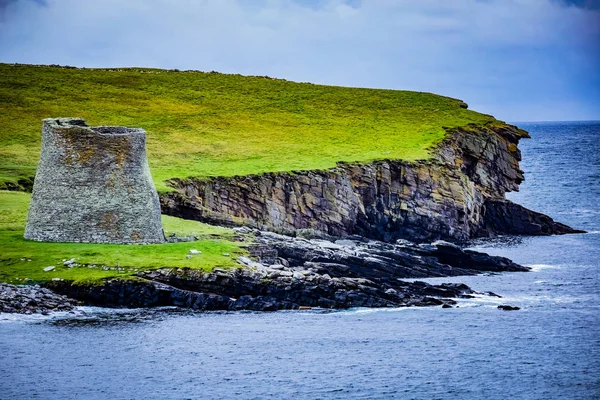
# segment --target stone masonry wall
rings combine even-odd
[[[159,199],[151,177],[146,155],[145,144],[146,135],[144,129],[120,127],[88,127],[84,120],[76,118],[44,119],[42,130],[42,149],[34,183],[24,238],[39,241],[107,243],[159,243],[165,240],[161,222]]]

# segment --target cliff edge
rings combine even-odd
[[[354,235],[390,242],[399,239],[418,241],[446,240],[461,241],[476,237],[510,234],[539,235],[573,233],[577,231],[552,219],[506,200],[505,193],[517,190],[524,178],[519,166],[521,155],[518,146],[520,139],[530,137],[526,132],[514,126],[497,122],[485,125],[471,125],[464,128],[447,130],[447,138],[431,152],[431,159],[421,161],[383,160],[367,163],[338,163],[337,167],[325,170],[283,172],[231,177],[173,179],[168,182],[178,192],[165,194],[161,198],[162,213],[180,217],[230,226],[241,225],[285,234],[318,237],[343,237]]]

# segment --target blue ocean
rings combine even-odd
[[[505,237],[472,242],[472,248],[508,258],[532,268],[532,272],[434,279],[430,282],[464,282],[477,291],[493,291],[503,298],[483,296],[459,300],[456,308],[355,309],[340,311],[304,311],[265,313],[193,313],[176,310],[107,310],[83,307],[78,315],[60,314],[48,317],[0,315],[0,399],[15,399],[413,399],[600,399],[600,122],[519,123],[533,138],[521,142],[526,179],[518,193],[510,194],[509,199],[589,233],[549,237]],[[518,311],[502,311],[497,308],[502,303],[522,308]]]

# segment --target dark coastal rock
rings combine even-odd
[[[507,305],[500,305],[496,308],[506,311],[509,311],[520,310],[520,307]]]
[[[47,314],[51,311],[70,311],[78,303],[77,300],[55,293],[49,289],[34,285],[13,285],[0,283],[0,312],[10,313],[33,314]]]
[[[325,308],[424,306],[450,306],[455,303],[451,298],[464,297],[474,292],[465,284],[446,284],[434,285],[412,279],[417,278],[468,275],[489,271],[524,271],[528,269],[503,258],[463,249],[450,243],[440,241],[429,245],[420,245],[406,241],[395,244],[375,241],[347,239],[332,241],[295,238],[267,232],[254,231],[255,243],[248,246],[253,258],[239,257],[240,268],[228,270],[215,268],[210,272],[180,268],[169,268],[140,272],[135,280],[110,280],[101,285],[74,285],[68,282],[49,282],[49,286],[59,292],[95,305],[137,307],[172,306],[204,311],[215,310],[244,310],[267,311],[318,307]]]
[[[179,192],[164,194],[161,198],[162,212],[170,215],[228,226],[244,226],[302,237],[329,239],[356,235],[388,242],[404,239],[422,242],[440,239],[462,241],[476,237],[503,234],[535,234],[537,235],[577,232],[538,213],[514,206],[504,200],[506,192],[516,191],[523,180],[523,171],[519,170],[520,152],[517,146],[520,139],[528,137],[526,132],[510,125],[488,126],[450,130],[448,137],[435,151],[431,160],[412,162],[385,160],[364,164],[339,163],[337,167],[320,171],[301,171],[269,173],[254,175],[200,179],[172,179],[169,184]]]
[[[333,276],[358,276],[369,279],[382,277],[413,278],[471,275],[483,272],[528,271],[526,267],[521,266],[504,257],[493,256],[470,250],[464,250],[453,244],[441,240],[428,245],[419,245],[403,240],[396,244],[374,241],[363,241],[347,240],[332,242],[321,240],[299,239],[267,232],[259,232],[255,239],[277,250],[278,256],[287,260],[290,266],[297,267],[306,266]]]
[[[480,231],[480,236],[494,236],[500,234],[516,234],[541,235],[579,233],[584,233],[585,231],[574,229],[568,226],[555,221],[551,217],[528,209],[520,205],[507,200],[500,200],[494,201],[490,200],[485,202],[484,209],[484,224]]]

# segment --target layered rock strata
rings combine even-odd
[[[434,152],[431,160],[416,162],[385,160],[364,164],[341,163],[335,168],[319,171],[300,171],[229,177],[174,179],[169,182],[178,192],[164,195],[161,199],[163,213],[185,218],[226,225],[243,225],[285,234],[319,237],[344,237],[350,235],[358,235],[389,242],[399,239],[426,241],[440,239],[460,241],[475,237],[505,234],[547,234],[576,232],[570,228],[505,200],[505,192],[518,190],[524,174],[519,168],[520,152],[517,146],[520,139],[529,137],[526,132],[510,125],[500,124],[450,130],[446,140]],[[518,224],[513,225],[512,211],[519,211]]]
[[[42,149],[34,183],[24,238],[39,241],[109,243],[159,243],[165,241],[161,221],[159,199],[151,177],[146,155],[145,145],[146,135],[144,129],[120,127],[88,127],[84,120],[76,118],[62,118],[43,120]]]

